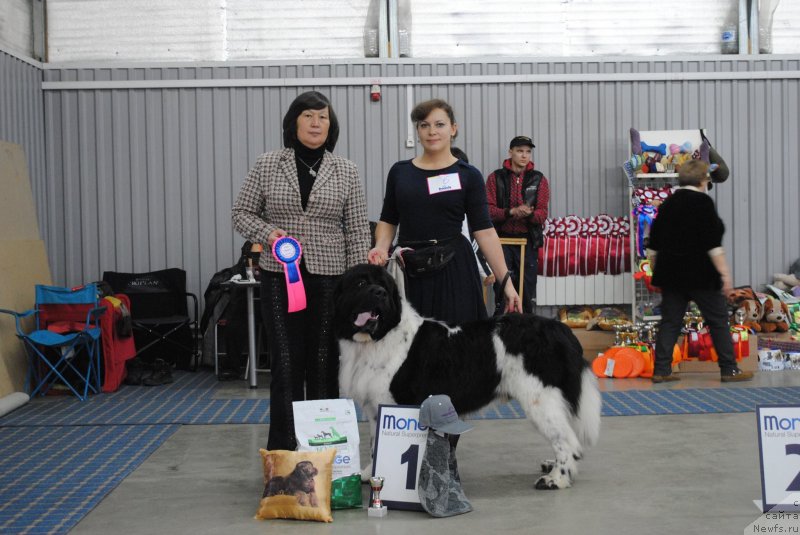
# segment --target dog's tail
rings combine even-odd
[[[573,421],[573,427],[582,445],[586,447],[593,446],[598,440],[600,431],[601,417],[602,399],[595,376],[588,366],[582,370],[581,392],[578,404],[578,410],[576,416]]]

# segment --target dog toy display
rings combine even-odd
[[[615,345],[607,350],[592,361],[592,368],[597,377],[620,378],[653,377],[654,369],[655,344],[657,332],[657,324],[653,322],[645,322],[615,327]],[[676,344],[673,353],[673,366],[681,360],[681,351]]]

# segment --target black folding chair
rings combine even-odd
[[[171,268],[147,273],[138,273],[104,272],[102,279],[111,286],[114,292],[126,294],[131,302],[131,316],[138,357],[147,362],[151,362],[157,358],[161,358],[181,369],[196,370],[199,362],[199,348],[196,334],[198,318],[198,301],[195,295],[186,291],[186,272],[177,268]],[[189,300],[191,298],[193,315],[189,314]]]

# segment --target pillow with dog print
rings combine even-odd
[[[263,463],[265,487],[256,518],[263,519],[281,518],[332,522],[330,499],[333,460],[337,449],[332,448],[318,452],[297,452],[285,450],[268,451],[263,449],[259,450]]]

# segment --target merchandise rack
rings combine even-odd
[[[661,319],[660,315],[645,315],[638,310],[645,303],[660,304],[660,294],[649,290],[643,280],[636,280],[633,276],[638,271],[639,257],[636,246],[637,228],[636,221],[633,214],[633,209],[636,205],[633,194],[635,189],[640,187],[661,188],[667,185],[673,186],[677,184],[678,173],[638,173],[634,174],[623,166],[625,176],[628,183],[627,193],[628,197],[628,214],[631,226],[630,238],[631,242],[631,288],[632,292],[631,319],[635,322],[657,321]],[[698,148],[701,142],[700,129],[689,130],[656,130],[639,132],[641,140],[653,145],[664,143],[681,145],[687,141],[691,142],[693,150]],[[633,155],[630,149],[628,158]]]

